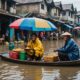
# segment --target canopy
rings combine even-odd
[[[11,29],[12,28],[24,30],[38,31],[52,31],[57,30],[56,26],[49,21],[43,19],[37,18],[23,18],[19,19],[15,21],[9,25]]]

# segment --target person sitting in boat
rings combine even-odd
[[[66,32],[62,34],[63,40],[65,41],[65,45],[61,48],[53,51],[58,51],[58,53],[60,60],[64,61],[68,60],[72,61],[70,60],[78,60],[79,58],[79,50],[78,46],[75,41],[71,38],[73,36],[68,32]]]
[[[35,34],[34,32],[31,36],[31,40],[29,41],[28,42],[26,49],[26,51],[28,55],[30,58],[30,59],[35,60],[33,59],[37,60],[41,60],[42,57],[44,52],[43,46],[41,42],[37,36],[36,32]]]

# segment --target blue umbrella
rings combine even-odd
[[[37,18],[23,18],[19,19],[10,24],[10,27],[12,28],[24,30],[39,31],[52,31],[57,30],[56,26],[49,21],[43,19]]]

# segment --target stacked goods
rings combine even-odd
[[[13,50],[15,46],[13,42],[10,42],[9,45],[9,50]]]
[[[20,44],[24,44],[24,41],[22,40],[19,41]]]
[[[24,49],[18,48],[12,50],[15,52],[19,52],[24,51]]]
[[[20,41],[17,41],[18,44],[20,44]]]
[[[9,42],[5,42],[5,45],[8,46],[9,44]]]
[[[19,56],[17,52],[15,52],[11,51],[10,53],[9,51],[9,57],[13,59],[18,59],[18,55]]]
[[[19,41],[14,41],[15,44],[19,43],[17,42]]]
[[[15,44],[24,44],[24,41],[22,40],[18,41],[14,41]]]
[[[26,51],[21,51],[19,54],[19,60],[24,60],[28,57],[27,56],[25,52]]]
[[[27,57],[26,53],[25,53],[24,49],[18,48],[14,49],[9,53],[10,58],[22,60],[25,60]]]
[[[44,56],[43,58],[45,62],[53,62],[58,61],[58,55],[54,53],[50,53],[50,54]]]

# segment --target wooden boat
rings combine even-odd
[[[9,57],[8,53],[4,53],[0,55],[1,59],[2,60],[10,62],[12,62],[20,64],[25,64],[30,65],[43,66],[80,66],[80,60],[70,61],[63,61],[51,62],[37,61],[26,61],[28,60],[23,61],[16,59],[9,58]]]

